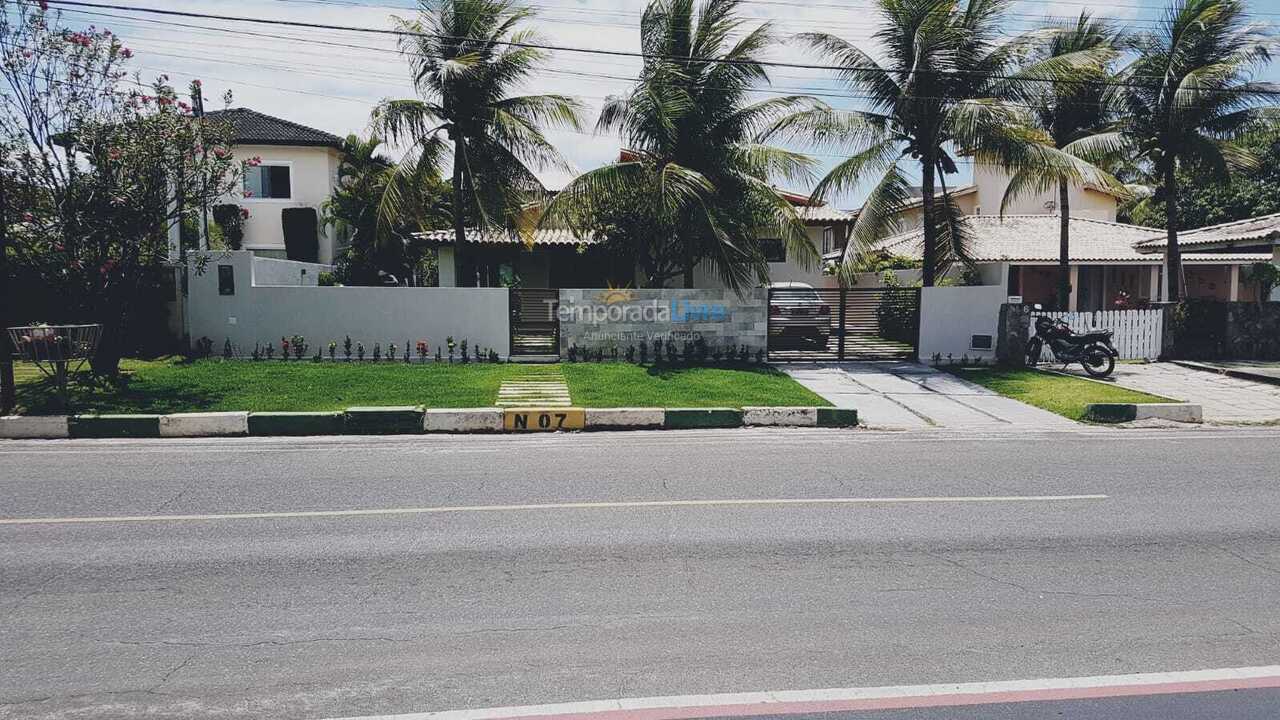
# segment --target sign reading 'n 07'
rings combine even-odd
[[[580,408],[523,408],[504,410],[504,427],[506,431],[525,432],[548,432],[568,430],[582,430],[585,426],[585,411]]]

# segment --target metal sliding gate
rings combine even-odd
[[[911,359],[917,356],[919,334],[920,288],[842,288],[836,289],[774,288],[769,291],[768,354],[770,361],[822,361]]]
[[[559,289],[511,289],[510,294],[510,343],[512,356],[559,356],[559,326],[558,311]]]

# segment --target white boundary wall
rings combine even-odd
[[[995,359],[1001,305],[1007,301],[1006,289],[1000,286],[923,287],[921,294],[920,339],[918,354],[921,362],[928,363],[934,355],[940,355],[945,363],[949,354],[956,361],[967,355],[970,359],[979,358],[989,362]],[[987,335],[991,337],[991,347],[979,349],[971,346],[974,335]]]
[[[1159,358],[1162,348],[1164,312],[1158,309],[1071,312],[1033,312],[1033,317],[1041,315],[1064,320],[1073,331],[1081,332],[1097,329],[1114,330],[1113,344],[1120,353],[1120,359],[1142,359],[1153,360]]]
[[[366,359],[370,358],[374,343],[381,343],[384,354],[389,343],[395,343],[402,354],[406,339],[412,345],[424,338],[429,344],[431,358],[451,335],[460,343],[465,337],[471,347],[493,348],[503,359],[509,355],[509,290],[497,288],[318,287],[298,284],[302,269],[308,269],[307,279],[324,266],[256,258],[249,252],[211,253],[204,273],[190,273],[190,330],[193,343],[203,336],[212,340],[215,355],[220,353],[228,337],[239,355],[248,356],[256,344],[274,343],[278,354],[281,336],[303,335],[310,347],[309,355],[320,349],[327,356],[326,345],[331,341],[338,342],[337,358],[343,358],[341,346],[346,335],[366,346]],[[219,295],[219,266],[230,266],[234,275],[234,295]],[[288,278],[289,285],[256,284],[255,279],[265,277],[278,282]]]

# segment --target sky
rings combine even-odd
[[[291,28],[204,19],[165,17],[129,11],[63,7],[65,24],[111,28],[135,53],[134,65],[146,79],[165,72],[179,88],[195,77],[203,80],[207,108],[219,107],[225,90],[233,92],[233,106],[250,108],[337,134],[366,133],[372,108],[380,99],[413,97],[407,62],[397,54],[394,37],[359,33]],[[772,61],[822,63],[791,37],[802,32],[830,32],[874,53],[875,16],[871,0],[744,0],[743,11],[752,24],[771,22],[780,40],[770,53]],[[232,16],[390,29],[392,14],[410,18],[415,11],[415,0],[94,0],[102,3]],[[562,46],[639,51],[639,20],[645,0],[523,0],[538,12],[534,26],[548,43]],[[639,59],[555,51],[523,91],[577,96],[585,104],[588,128],[593,126],[605,96],[626,93],[639,68]],[[1161,14],[1162,0],[1018,0],[1010,12],[1010,31],[1028,30],[1050,17],[1073,17],[1086,10],[1136,30],[1148,28]],[[785,92],[817,95],[834,106],[853,106],[857,103],[823,71],[794,68],[771,69],[772,89],[758,94],[759,99]],[[596,167],[616,159],[620,141],[616,136],[561,130],[548,133],[562,154],[579,170]],[[1249,4],[1258,21],[1280,22],[1280,0],[1254,0]],[[835,206],[849,209],[858,205],[865,187],[833,200]],[[840,158],[835,154],[814,152],[819,176]],[[548,185],[564,181],[557,172],[544,173]],[[964,167],[952,185],[968,181]],[[1266,74],[1280,80],[1275,67]]]

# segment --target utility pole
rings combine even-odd
[[[202,250],[209,250],[209,211],[207,197],[207,183],[202,183],[202,217],[201,238]],[[194,118],[204,119],[205,114],[203,100],[202,86],[194,85],[192,96],[192,106]],[[207,149],[201,141],[203,157],[207,160]]]
[[[12,320],[10,310],[10,275],[7,251],[9,242],[8,233],[8,191],[4,169],[0,167],[0,415],[10,415],[16,406],[16,391],[13,360],[13,353],[7,328]]]

